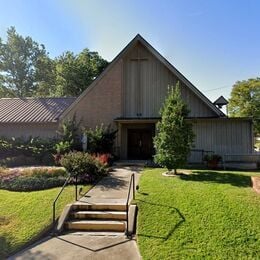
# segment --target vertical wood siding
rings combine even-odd
[[[194,145],[195,145],[194,149],[201,149],[211,151],[218,154],[222,155],[227,154],[247,154],[252,153],[253,149],[252,139],[252,135],[251,122],[243,120],[221,119],[207,119],[203,120],[193,120],[193,129],[196,136]],[[190,161],[196,161],[196,153],[192,153]]]
[[[134,48],[129,51],[124,58],[124,71],[123,75],[124,79],[123,91],[124,95],[123,100],[123,117],[136,117],[141,115],[141,117],[158,117],[160,109],[167,95],[168,87],[171,86],[175,86],[178,79],[158,60],[142,45],[139,42]],[[190,110],[190,117],[209,117],[216,116],[214,112],[186,86],[180,82],[181,84],[181,93],[184,100],[187,104]]]

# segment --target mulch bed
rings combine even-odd
[[[251,178],[252,182],[252,186],[255,191],[259,194],[260,194],[260,177],[252,176]]]

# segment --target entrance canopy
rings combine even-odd
[[[160,119],[159,117],[155,118],[140,118],[136,117],[138,118],[118,118],[114,119],[114,122],[117,122],[121,124],[131,124],[135,123],[138,124],[149,123],[153,123],[153,124],[157,123]]]

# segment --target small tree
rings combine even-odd
[[[88,137],[88,151],[91,153],[113,153],[113,149],[114,141],[116,137],[117,131],[110,128],[110,126],[104,126],[102,123],[99,127],[97,125],[95,129],[91,129],[85,130],[85,133]]]
[[[81,122],[77,122],[76,117],[75,113],[72,118],[71,120],[70,118],[63,121],[61,125],[59,131],[58,129],[57,133],[61,142],[57,145],[64,150],[68,151],[71,150],[78,150],[80,146],[79,127],[79,126]],[[60,149],[57,147],[56,147],[56,148]],[[68,147],[67,148],[67,149],[64,148]]]
[[[156,153],[154,157],[156,163],[167,168],[169,172],[174,169],[174,173],[177,174],[177,168],[179,168],[185,164],[189,153],[193,143],[194,135],[191,124],[184,119],[188,116],[189,111],[186,105],[181,98],[179,85],[179,81],[174,89],[174,87],[169,88],[169,93],[162,108],[160,112],[161,118],[162,116],[161,122],[158,122],[156,127],[157,131],[156,135],[154,139],[154,145]]]

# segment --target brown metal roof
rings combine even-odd
[[[62,113],[74,102],[76,98],[69,97],[71,98],[4,98],[0,99],[0,123],[18,123],[23,122],[29,123],[33,122],[37,123],[44,122],[57,122]]]

